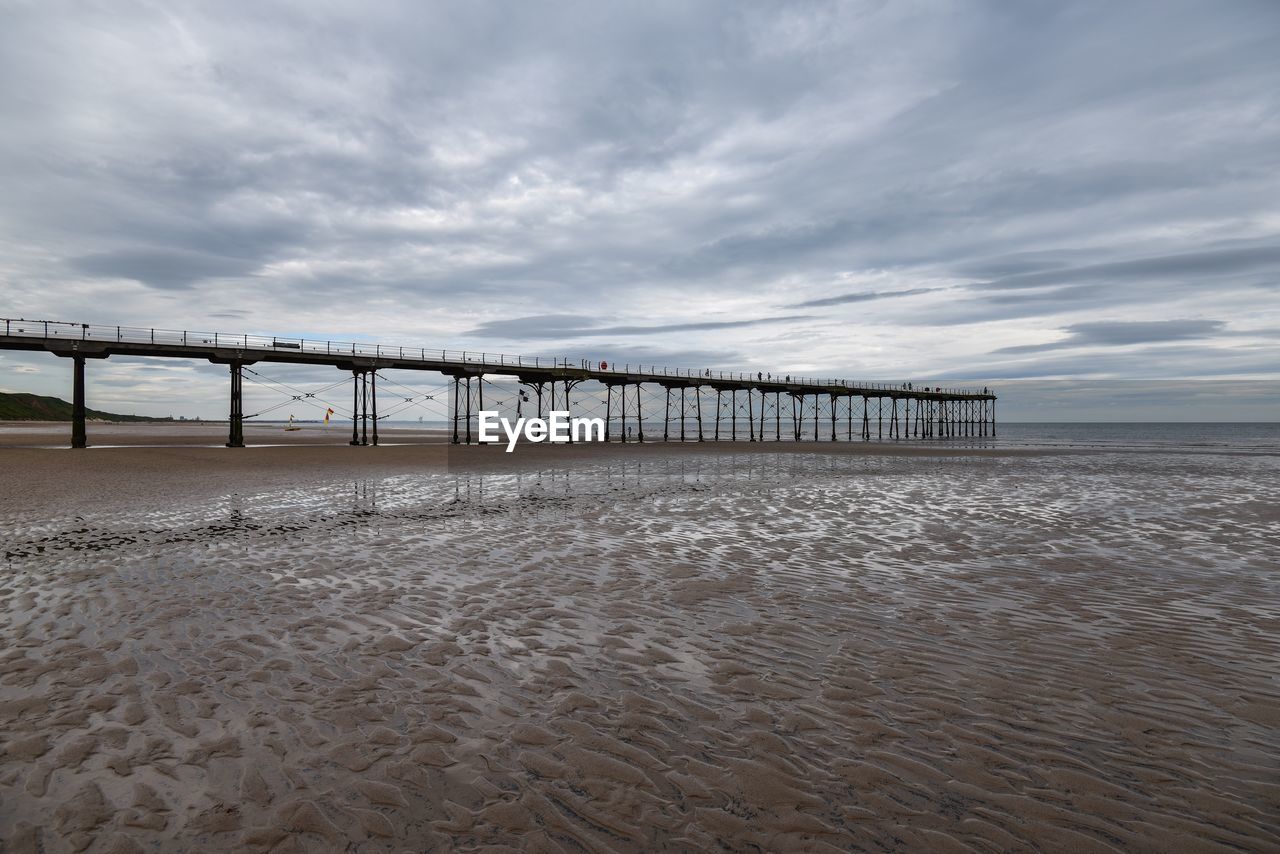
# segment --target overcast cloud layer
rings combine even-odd
[[[361,340],[868,379],[1072,383],[1126,379],[1271,383],[1280,375],[1280,2],[1223,2],[513,3],[7,3],[0,37],[0,315]],[[225,383],[208,367],[115,360],[95,365],[90,405],[146,413],[225,414]],[[50,357],[0,352],[0,388],[66,395],[67,367]],[[1197,417],[1222,419],[1219,399]]]

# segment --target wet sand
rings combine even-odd
[[[0,449],[5,560],[0,584],[0,732],[0,834],[5,851],[764,850],[1273,850],[1280,845],[1280,690],[1279,465],[1275,457],[1026,453],[697,444],[676,447],[546,448],[534,454],[438,447]]]

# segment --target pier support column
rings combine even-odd
[[[72,356],[73,370],[73,396],[72,433],[71,448],[87,448],[85,392],[85,359],[81,356]]]
[[[376,370],[370,373],[370,396],[372,412],[372,443],[375,448],[378,444],[378,421],[376,397],[376,381],[377,373]]]
[[[612,403],[612,390],[613,386],[610,384],[606,384],[606,412],[604,440],[607,444],[610,440],[611,409]]]
[[[460,387],[460,380],[458,376],[454,376],[454,392],[452,396],[452,419],[453,425],[452,444],[460,444],[458,422]],[[541,390],[539,387],[539,410],[541,410]],[[353,439],[352,444],[357,444],[353,432]]]
[[[736,388],[731,391],[731,441],[736,441],[736,433],[737,413],[736,398],[737,390]]]
[[[232,362],[229,366],[231,381],[229,425],[229,432],[226,447],[233,448],[244,448],[243,431],[242,375],[242,364],[238,362]],[[80,398],[79,406],[83,407],[83,378],[80,377],[80,387],[77,393]]]
[[[465,415],[466,419],[465,434],[465,443],[469,445],[472,443],[472,436],[471,425],[472,409],[471,404],[472,400],[471,377],[467,376],[465,381],[466,399]],[[552,408],[554,411],[554,390],[553,393],[553,404]]]
[[[685,440],[686,402],[686,387],[681,387],[679,410],[680,412],[680,440],[683,444]]]
[[[701,407],[700,385],[695,388],[695,404],[697,419],[698,437],[697,442],[704,442],[703,423]]]
[[[368,381],[367,372],[361,371],[359,376],[361,403],[361,439],[360,443],[363,447],[368,445],[368,417],[369,413],[368,402]]]
[[[564,410],[569,414],[568,418],[572,418],[571,410],[570,391],[577,381],[563,380],[564,392]],[[478,402],[477,413],[483,409],[483,381],[482,377],[478,377]],[[573,444],[573,429],[569,430],[569,444]]]
[[[747,411],[749,430],[749,442],[756,442],[755,431],[754,411],[752,399],[752,392],[749,387],[747,390]]]
[[[637,433],[639,443],[644,443],[644,438],[641,405],[641,383],[636,383],[636,411]]]
[[[991,437],[995,438],[997,434],[996,431],[996,402],[993,398],[991,401],[991,414],[990,418],[991,428]]]
[[[671,389],[668,385],[665,389],[665,398],[663,432],[663,442],[669,441],[669,430]]]
[[[722,389],[718,388],[716,390],[716,416],[714,432],[714,441],[718,442],[719,441],[722,398]]]

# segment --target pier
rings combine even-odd
[[[244,447],[244,420],[243,391],[244,373],[263,376],[249,366],[271,363],[329,366],[351,375],[351,406],[342,413],[352,421],[351,445],[378,445],[377,385],[380,379],[395,385],[383,372],[404,370],[439,374],[450,387],[449,420],[452,443],[471,444],[477,411],[484,409],[485,388],[498,389],[491,377],[515,382],[515,399],[540,417],[554,409],[575,412],[571,392],[578,391],[577,407],[599,405],[602,391],[606,442],[761,441],[884,441],[995,438],[997,396],[988,389],[946,388],[909,382],[868,382],[774,374],[663,367],[588,360],[307,339],[0,318],[0,349],[48,352],[70,360],[73,374],[72,448],[86,448],[86,363],[115,356],[196,359],[227,366],[230,386],[227,447]],[[290,399],[300,402],[316,394],[300,392]]]

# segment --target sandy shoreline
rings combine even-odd
[[[5,562],[0,570],[0,837],[5,851],[800,850],[1265,850],[1280,845],[1276,819],[1280,640],[1277,463],[1271,459],[969,451],[958,448],[730,445],[546,447],[527,454],[444,446],[3,450]]]

